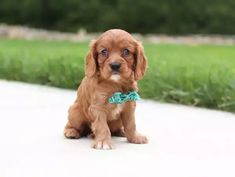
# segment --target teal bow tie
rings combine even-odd
[[[108,99],[109,103],[117,104],[121,104],[128,101],[135,101],[140,99],[140,97],[138,93],[134,91],[131,91],[129,92],[125,94],[126,93],[117,92],[115,93]]]

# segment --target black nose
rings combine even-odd
[[[116,62],[112,63],[111,62],[110,66],[113,71],[118,71],[121,66],[121,64]]]

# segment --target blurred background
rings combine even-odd
[[[235,0],[199,0],[195,1],[185,0],[59,0],[1,0],[0,5],[0,79],[13,80],[47,85],[72,89],[76,89],[84,76],[84,59],[89,50],[88,44],[90,40],[95,38],[102,32],[111,28],[121,28],[131,33],[139,40],[143,41],[144,46],[149,65],[145,78],[139,82],[140,92],[142,98],[166,102],[196,106],[235,112]]]
[[[185,0],[105,0],[27,0],[1,0],[0,11],[0,22],[11,24],[20,24],[28,26],[70,32],[75,32],[81,29],[83,29],[89,32],[100,32],[112,28],[121,28],[133,33],[140,33],[144,34],[149,33],[180,34],[235,34],[235,15],[234,11],[235,7],[235,0],[199,0],[195,1]]]

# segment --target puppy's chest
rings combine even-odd
[[[116,104],[111,106],[110,108],[110,112],[109,119],[112,120],[118,119],[123,111],[125,104],[125,103],[121,104]]]

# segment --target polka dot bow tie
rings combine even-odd
[[[140,97],[138,93],[134,91],[131,91],[127,93],[115,92],[108,100],[108,102],[114,104],[120,104],[124,103],[128,101],[133,101],[140,100]]]

